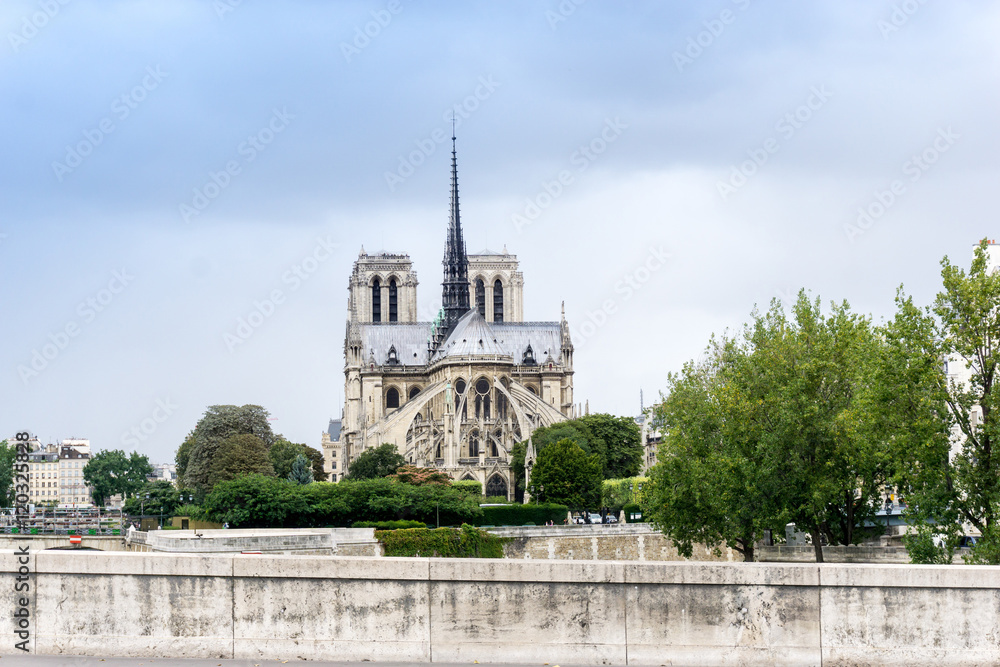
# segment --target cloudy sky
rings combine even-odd
[[[649,404],[684,361],[699,355],[711,334],[745,323],[752,308],[806,289],[880,318],[891,314],[898,284],[927,304],[939,288],[939,263],[944,254],[966,263],[976,239],[997,236],[1000,7],[990,3],[883,0],[658,2],[526,1],[444,3],[223,0],[3,0],[0,11],[0,276],[0,434],[28,429],[46,440],[89,436],[95,448],[135,450],[166,462],[208,405],[256,403],[270,410],[276,432],[317,447],[328,419],[341,413],[347,280],[358,250],[408,252],[418,272],[420,310],[432,314],[440,302],[441,260],[448,209],[450,115],[456,113],[463,222],[470,251],[509,248],[525,273],[525,319],[558,320],[561,301],[574,332],[576,397],[596,411],[635,415],[642,389]]]

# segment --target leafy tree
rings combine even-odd
[[[137,515],[141,512],[147,515],[162,515],[169,518],[181,502],[182,495],[187,496],[189,492],[176,489],[171,482],[164,480],[157,480],[145,484],[137,491],[135,495],[127,499],[123,504],[123,511],[128,514]]]
[[[986,242],[976,248],[968,274],[945,257],[941,262],[943,289],[934,301],[933,311],[939,320],[936,338],[940,343],[938,355],[930,353],[924,361],[945,359],[958,376],[947,382],[944,399],[948,407],[947,416],[953,435],[950,460],[945,461],[939,436],[923,457],[918,462],[940,474],[939,484],[907,489],[907,497],[934,517],[939,524],[952,525],[960,521],[973,526],[982,536],[972,551],[972,562],[1000,564],[1000,462],[994,454],[994,445],[1000,444],[1000,391],[995,391],[1000,367],[1000,273],[990,271]]]
[[[327,481],[329,476],[324,467],[324,456],[321,451],[312,447],[303,444],[304,453],[311,463],[313,478],[316,481]]]
[[[302,489],[308,488],[289,481],[257,474],[220,481],[206,497],[202,506],[208,517],[217,522],[228,522],[231,527],[291,527],[299,525],[308,514],[308,507]]]
[[[394,474],[398,468],[406,464],[405,458],[397,452],[396,446],[390,443],[384,443],[378,447],[365,450],[359,454],[355,460],[350,463],[347,478],[354,480],[373,479]]]
[[[605,466],[606,458],[606,444],[592,432],[589,426],[579,419],[574,419],[557,423],[550,426],[536,429],[530,436],[537,456],[547,447],[563,439],[570,439],[583,449],[586,454],[597,454],[601,458],[602,474]],[[513,475],[515,499],[521,502],[524,496],[525,486],[524,466],[526,455],[527,440],[513,445],[511,452],[511,466]]]
[[[415,486],[430,485],[451,485],[452,483],[450,476],[433,468],[422,468],[412,465],[403,465],[397,469],[396,473],[390,476],[390,478],[402,483],[410,484]]]
[[[136,451],[127,456],[122,450],[106,450],[95,454],[83,469],[84,481],[93,488],[92,494],[96,505],[104,505],[110,496],[120,493],[124,500],[133,495],[146,484],[147,477],[153,474],[153,469],[145,455],[139,455]]]
[[[292,466],[291,473],[286,477],[291,481],[301,485],[311,484],[313,479],[311,463],[305,455],[300,453],[296,458]]]
[[[209,407],[192,432],[192,443],[182,481],[184,485],[205,493],[212,488],[214,467],[213,460],[222,444],[229,438],[236,435],[251,435],[256,437],[264,444],[265,452],[271,448],[276,440],[268,421],[268,412],[260,406],[254,405],[235,406],[231,405],[217,405]]]
[[[851,313],[847,304],[834,305],[827,317],[821,312],[819,300],[811,301],[803,290],[792,310],[793,319],[788,320],[777,300],[765,314],[757,314],[738,339],[714,341],[704,364],[686,366],[681,375],[671,379],[671,392],[658,413],[666,438],[651,476],[654,484],[653,520],[684,550],[697,540],[712,545],[723,541],[752,560],[753,543],[764,529],[777,530],[789,520],[811,533],[818,562],[822,561],[821,534],[832,544],[852,544],[881,529],[873,526],[885,484],[892,470],[889,445],[865,429],[865,396],[880,343],[867,319]]]
[[[280,436],[278,436],[277,440],[267,453],[273,467],[275,476],[282,479],[288,479],[291,472],[295,459],[301,454],[305,454],[303,445],[292,443]]]
[[[185,439],[176,452],[175,457],[176,471],[179,483],[183,484],[190,458],[191,451],[194,445],[194,432],[192,431]]]
[[[234,479],[238,477],[254,474],[259,474],[267,476],[274,476],[274,471],[264,444],[257,436],[246,434],[237,434],[229,437],[220,444],[212,460],[206,483],[209,488],[213,488],[218,482]]]
[[[0,443],[0,501],[3,507],[12,507],[14,504],[14,471],[13,467],[16,461],[17,445],[10,446],[5,438]]]
[[[605,458],[603,474],[606,479],[616,479],[632,477],[638,474],[642,466],[643,452],[639,427],[631,417],[616,417],[610,414],[598,413],[585,416],[577,420],[588,428],[595,438],[603,442],[604,446]]]
[[[539,454],[532,472],[531,485],[535,488],[534,501],[542,503],[559,503],[575,509],[596,508],[601,501],[602,463],[601,456],[594,454],[588,454],[572,440],[566,438],[548,446]]]

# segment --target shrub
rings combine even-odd
[[[188,504],[177,506],[171,514],[174,517],[187,517],[196,520],[202,520],[204,517],[204,513],[202,508],[196,505]]]
[[[458,480],[451,483],[452,488],[459,490],[471,496],[475,496],[477,499],[482,497],[482,484],[476,480]]]
[[[618,511],[628,505],[642,505],[645,501],[651,487],[648,477],[632,477],[627,478],[603,480],[602,489],[602,505]]]
[[[464,523],[459,529],[451,528],[424,529],[418,528],[398,530],[376,530],[375,536],[383,546],[386,557],[412,557],[416,556],[435,557],[504,558],[503,546],[508,540]]]
[[[359,521],[355,522],[350,526],[353,528],[375,528],[378,530],[394,530],[420,528],[427,528],[426,524],[418,521],[404,520],[398,521]]]
[[[514,504],[500,507],[482,507],[482,517],[477,525],[512,526],[519,526],[527,524],[543,525],[551,521],[558,525],[562,525],[568,511],[567,506],[556,504],[540,504],[518,505]]]

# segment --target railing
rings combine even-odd
[[[123,531],[123,520],[121,511],[98,508],[39,508],[27,514],[16,514],[14,509],[0,509],[0,530],[7,534],[57,534],[104,535],[121,535]]]

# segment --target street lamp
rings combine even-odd
[[[891,534],[890,529],[890,512],[893,506],[893,503],[891,497],[887,491],[884,502],[884,510],[886,525],[886,535],[888,536]]]

